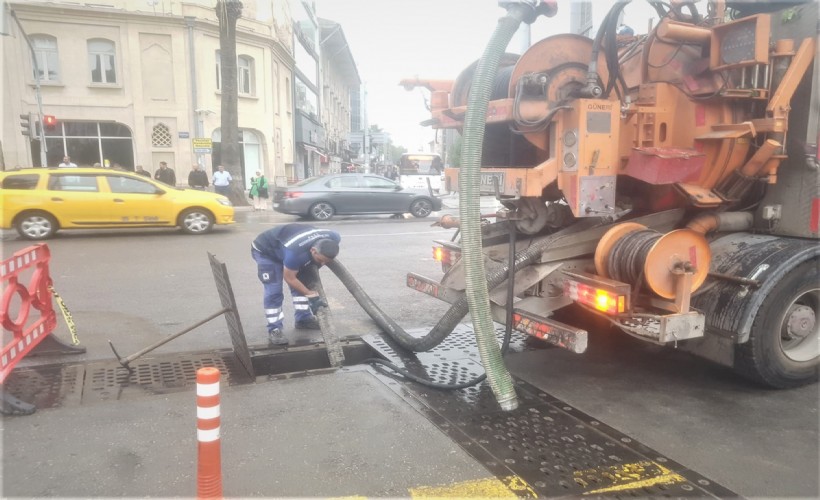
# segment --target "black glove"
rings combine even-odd
[[[327,303],[321,296],[317,295],[318,296],[308,297],[310,310],[315,315],[320,307],[328,307]]]

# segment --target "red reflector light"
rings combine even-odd
[[[625,312],[626,297],[605,289],[595,287],[571,280],[565,280],[564,285],[564,295],[575,301],[608,314],[617,314]]]
[[[285,192],[285,198],[296,198],[300,197],[303,193],[304,192],[296,192],[289,191]]]

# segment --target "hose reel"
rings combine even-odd
[[[665,299],[680,299],[682,294],[687,296],[699,288],[707,277],[711,260],[711,250],[704,236],[689,229],[681,229],[662,234],[637,223],[626,222],[615,226],[605,233],[598,245],[594,257],[594,261],[597,273],[601,276],[632,285],[644,284],[654,293]],[[689,284],[681,288],[681,279]],[[688,310],[688,296],[686,301]]]

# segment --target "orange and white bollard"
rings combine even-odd
[[[205,367],[197,370],[197,428],[198,450],[197,485],[197,498],[222,498],[220,423],[220,402],[219,387],[220,373],[218,369],[213,367]]]

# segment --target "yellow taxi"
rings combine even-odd
[[[1,228],[6,229],[15,228],[21,237],[32,240],[42,240],[52,237],[56,231],[66,229],[125,228],[135,227],[178,227],[187,234],[203,234],[211,231],[214,225],[232,224],[234,220],[234,209],[227,197],[204,191],[176,188],[154,180],[125,171],[97,168],[32,168],[0,172],[0,197],[2,201]]]

